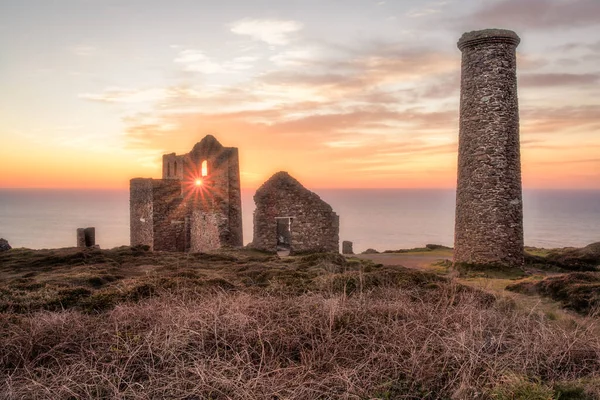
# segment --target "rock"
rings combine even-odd
[[[590,244],[581,249],[582,253],[594,258],[599,259],[600,259],[600,242],[597,242]]]
[[[0,252],[7,251],[11,249],[12,248],[6,239],[0,238]]]
[[[437,244],[426,244],[426,246],[425,247],[430,250],[443,249],[452,249],[449,247]]]
[[[377,250],[370,248],[362,252],[362,254],[379,254],[379,252]]]
[[[568,248],[551,251],[546,258],[549,261],[556,264],[565,269],[577,271],[582,271],[597,270],[600,265],[600,242],[596,242],[582,248]]]

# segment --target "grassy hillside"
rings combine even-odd
[[[225,251],[213,254],[154,253],[125,247],[108,250],[40,250],[14,249],[0,254],[0,398],[78,399],[83,398],[148,399],[152,398],[201,399],[433,399],[444,398],[467,399],[589,399],[600,398],[600,337],[593,316],[557,321],[545,314],[526,311],[511,299],[459,284],[457,279],[398,266],[384,266],[370,261],[318,254],[283,259],[251,251]]]

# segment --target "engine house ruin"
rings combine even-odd
[[[162,179],[136,178],[130,180],[130,237],[131,245],[146,245],[156,251],[205,252],[225,246],[239,247],[243,245],[239,162],[238,149],[233,147],[223,147],[214,136],[208,135],[195,145],[189,153],[181,155],[173,153],[163,155]]]
[[[324,201],[315,193],[307,189],[287,173],[282,171],[275,174],[258,189],[254,197],[256,208],[254,214],[254,236],[252,247],[265,251],[292,254],[311,252],[339,252],[339,217],[333,210],[331,206]]]

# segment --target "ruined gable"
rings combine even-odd
[[[224,246],[242,247],[242,223],[238,148],[223,147],[213,136],[209,135],[195,145],[190,153],[179,155],[172,153],[163,156],[162,179],[149,179],[135,178],[130,181],[130,225],[131,245],[148,245],[152,250],[201,252],[211,250]]]
[[[278,244],[289,247],[290,253],[316,252],[339,252],[339,216],[335,213],[330,205],[325,202],[316,194],[305,188],[295,179],[286,172],[278,172],[262,185],[257,191],[254,197],[256,208],[254,215],[254,234],[253,247],[265,251],[278,251]]]

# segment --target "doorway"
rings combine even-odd
[[[277,225],[277,230],[276,235],[277,239],[276,244],[276,251],[279,256],[287,256],[290,254],[292,245],[291,240],[292,239],[291,232],[291,228],[293,217],[276,217]]]

